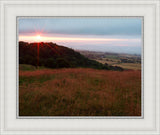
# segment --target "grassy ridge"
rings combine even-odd
[[[43,69],[31,71],[24,71],[20,70],[19,75],[19,80],[20,84],[19,89],[19,109],[20,116],[140,116],[141,114],[141,71],[123,71],[121,72],[117,71],[113,71],[99,70],[87,68],[65,68],[63,69]]]

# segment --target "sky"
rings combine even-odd
[[[141,54],[142,40],[142,22],[141,18],[124,18],[116,17],[118,18],[96,17],[58,17],[56,18],[18,18],[19,41],[34,42],[51,42],[77,50],[85,50],[94,51],[111,52],[122,53],[137,54]]]

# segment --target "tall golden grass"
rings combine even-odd
[[[100,70],[85,68],[71,68],[69,69],[46,69],[31,71],[19,71],[19,79],[20,83],[19,88],[19,115],[22,116],[141,116],[141,71],[121,71],[123,72],[116,71],[112,71]]]

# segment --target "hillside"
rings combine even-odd
[[[19,78],[19,115],[22,116],[141,116],[141,71],[125,71],[121,72],[117,71],[99,70],[88,68],[75,68],[53,69],[34,69],[34,67],[29,65],[20,65]],[[26,66],[31,68],[29,70],[24,68]]]
[[[29,64],[37,67],[38,66],[42,66],[52,68],[70,68],[81,67],[90,68],[101,69],[114,70],[118,70],[122,71],[123,70],[121,67],[115,66],[111,66],[100,63],[94,60],[92,60],[77,52],[72,49],[62,46],[58,45],[55,43],[49,42],[51,43],[43,43],[45,42],[37,43],[29,43],[20,41],[19,44],[19,64]]]

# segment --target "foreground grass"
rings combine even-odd
[[[19,75],[19,115],[22,116],[140,116],[141,114],[141,71],[125,71],[121,72],[117,71],[111,71],[91,69],[77,68],[71,69],[45,69],[30,71],[24,71],[20,70]]]

